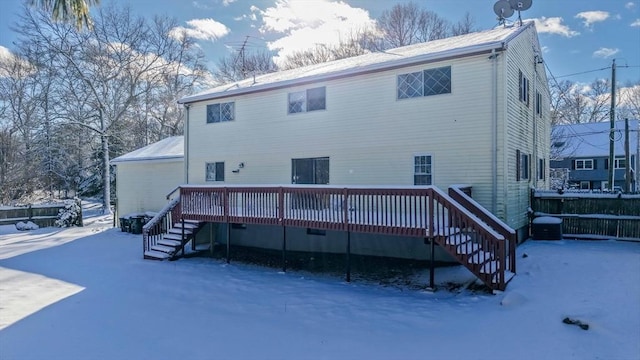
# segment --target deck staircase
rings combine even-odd
[[[443,234],[438,234],[435,238],[436,243],[456,259],[460,264],[464,266],[473,273],[491,289],[499,289],[508,283],[516,274],[510,270],[508,257],[502,263],[497,256],[498,251],[485,251],[491,249],[485,249],[481,243],[476,237],[474,232],[468,232],[464,230],[455,228],[450,228],[447,235]],[[504,277],[503,282],[500,277]]]
[[[165,233],[161,234],[161,238],[144,251],[144,259],[161,260],[169,259],[173,260],[185,254],[185,248],[190,242],[192,245],[192,249],[195,250],[194,240],[197,233],[203,227],[204,223],[192,220],[182,220],[174,223]]]

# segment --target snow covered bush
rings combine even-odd
[[[59,210],[58,217],[56,221],[55,220],[55,225],[59,227],[81,226],[81,222],[82,214],[80,200],[81,199],[75,198],[72,200],[65,200],[65,207]]]
[[[30,230],[34,230],[39,229],[39,226],[36,224],[30,221],[26,221],[28,222],[19,222],[15,224],[17,230],[22,231]]]

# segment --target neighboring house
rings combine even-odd
[[[134,213],[156,212],[163,208],[167,202],[166,197],[171,191],[184,182],[183,174],[184,164],[184,138],[180,136],[174,136],[162,140],[116,158],[112,160],[111,164],[116,166],[116,216],[122,216]]]
[[[569,174],[565,188],[571,188],[585,190],[609,190],[610,156],[610,122],[597,122],[554,126],[553,131],[555,135],[552,144],[552,152],[556,153],[557,159],[551,161],[550,168],[561,169]],[[614,135],[614,189],[624,190],[626,181],[625,170],[626,165],[625,150],[625,121],[616,121]],[[629,120],[629,140],[630,190],[634,192],[638,190],[638,176],[636,172],[640,159],[639,124],[638,120]]]
[[[217,87],[179,100],[186,107],[185,134],[185,183],[194,185],[275,184],[327,184],[345,186],[379,185],[396,186],[433,185],[445,190],[454,183],[472,185],[473,198],[514,229],[518,229],[520,240],[528,236],[530,189],[548,187],[549,141],[549,91],[539,42],[533,21],[523,25],[503,26],[490,30],[264,75]]]

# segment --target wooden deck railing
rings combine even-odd
[[[157,217],[215,222],[271,225],[289,227],[300,227],[351,232],[373,233],[417,237],[435,241],[492,288],[504,289],[506,281],[505,270],[515,272],[515,256],[511,256],[507,264],[507,251],[516,248],[511,237],[507,238],[485,223],[477,216],[436,187],[417,187],[397,188],[375,187],[343,187],[312,185],[272,186],[190,186],[180,186],[180,202],[160,213]],[[158,230],[160,220],[152,221],[145,228],[145,250],[154,240],[153,233]]]
[[[170,229],[174,222],[181,220],[181,207],[180,198],[177,197],[169,201],[170,202],[148,222],[143,227],[142,233],[143,235],[143,253],[150,250],[152,246],[156,245],[164,236],[167,230]]]
[[[451,197],[483,221],[494,229],[506,239],[507,251],[509,262],[508,270],[514,273],[516,272],[516,259],[515,250],[518,242],[517,237],[517,232],[483,207],[458,187],[453,186],[450,187],[448,192],[450,197]]]

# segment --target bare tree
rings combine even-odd
[[[213,77],[215,81],[222,84],[242,80],[251,76],[274,72],[279,69],[273,60],[273,53],[266,51],[247,51],[244,49],[236,54],[230,54],[220,59],[217,64],[216,69],[213,73]]]
[[[450,36],[451,23],[434,12],[420,8],[417,4],[413,2],[402,4],[396,4],[389,10],[385,10],[377,20],[377,25],[381,33],[385,43],[386,48],[393,48],[412,44],[440,39]],[[467,16],[467,20],[472,23],[470,16]]]
[[[466,12],[462,19],[456,23],[451,26],[451,36],[455,36],[467,34],[478,30],[475,27],[475,21],[468,11]]]
[[[552,124],[558,124],[596,122],[605,120],[609,118],[608,110],[610,102],[610,83],[606,80],[594,80],[591,84],[584,85],[569,81],[555,82],[550,85],[552,96]]]

